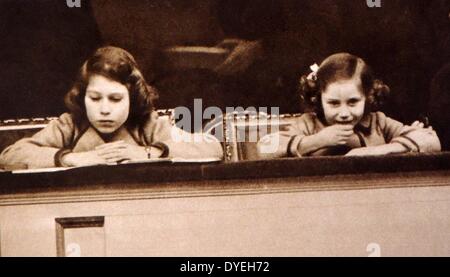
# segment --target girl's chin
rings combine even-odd
[[[94,128],[99,132],[99,133],[104,135],[108,135],[112,134],[118,130],[118,128],[112,127],[100,127],[98,126]]]
[[[355,123],[353,122],[336,122],[333,124],[346,125],[350,125],[355,126]]]

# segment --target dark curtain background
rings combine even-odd
[[[126,48],[135,56],[149,82],[161,90],[159,108],[169,108],[181,105],[191,107],[195,97],[202,97],[205,105],[230,106],[279,106],[282,112],[301,112],[296,91],[297,80],[300,75],[307,73],[309,65],[337,51],[346,51],[361,56],[392,89],[392,98],[384,110],[390,115],[408,123],[433,110],[432,121],[439,128],[448,123],[447,109],[435,103],[447,103],[449,97],[448,86],[448,69],[449,55],[450,0],[383,0],[381,8],[368,8],[365,0],[196,0],[190,1],[158,0],[102,0],[82,1],[82,8],[68,8],[63,0],[0,0],[0,118],[54,116],[64,111],[63,96],[70,87],[78,69],[87,56],[100,45],[111,44]],[[212,46],[229,37],[261,42],[263,54],[240,73],[223,76],[210,70],[164,70],[158,54],[165,47],[176,45],[197,45]]]
[[[0,118],[42,116],[52,116],[64,112],[63,97],[70,87],[78,69],[86,57],[102,42],[88,1],[80,9],[69,9],[64,1],[42,0],[35,1],[23,0],[0,0]]]

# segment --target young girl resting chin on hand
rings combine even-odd
[[[327,58],[307,76],[302,76],[300,80],[300,91],[302,102],[312,110],[304,114],[287,130],[265,136],[258,143],[258,148],[261,156],[267,158],[291,156],[346,155],[350,156],[373,155],[383,155],[393,153],[416,152],[429,152],[440,151],[441,147],[438,137],[431,127],[424,128],[424,124],[417,121],[409,126],[388,117],[381,112],[377,111],[383,100],[389,92],[389,88],[379,80],[375,79],[369,66],[360,58],[347,53],[338,53]]]
[[[168,120],[158,117],[154,109],[152,101],[157,94],[145,81],[132,55],[123,49],[115,47],[105,47],[97,50],[81,67],[78,78],[73,87],[66,96],[66,105],[70,112],[62,114],[57,120],[52,121],[42,130],[30,138],[25,138],[6,148],[0,156],[0,164],[4,167],[36,168],[60,166],[79,166],[112,163],[130,160],[165,157],[190,158],[222,158],[222,148],[219,142],[211,136],[194,136],[175,127]]]

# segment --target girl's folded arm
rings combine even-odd
[[[14,167],[14,166],[30,168],[34,168],[55,167],[55,155],[59,150],[64,148],[73,132],[73,123],[69,114],[64,114],[56,120],[51,121],[46,127],[31,137],[22,139],[5,149],[0,156],[0,164],[4,167]]]
[[[312,127],[314,120],[309,114],[305,114],[298,118],[296,123],[289,126],[288,130],[269,134],[260,139],[257,144],[258,152],[261,157],[266,159],[290,156],[295,156],[299,157],[315,151],[316,150],[322,147],[318,141],[316,136],[311,133]]]
[[[441,145],[438,137],[435,131],[431,127],[425,128],[414,126],[405,125],[400,122],[393,119],[385,116],[381,116],[381,120],[384,120],[384,128],[383,128],[385,136],[387,142],[391,144],[400,144],[406,150],[402,152],[436,152],[441,150]]]

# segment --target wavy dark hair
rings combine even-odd
[[[370,67],[360,58],[354,55],[347,53],[338,53],[330,56],[322,62],[316,74],[312,76],[302,75],[299,81],[299,90],[301,102],[301,106],[308,112],[315,112],[319,117],[323,118],[323,109],[321,101],[321,93],[332,83],[343,80],[348,80],[356,78],[360,81],[361,88],[366,98],[365,109],[365,114],[374,111],[378,111],[382,106],[386,100],[390,92],[390,88],[380,80],[376,79]]]
[[[158,92],[152,87],[148,85],[139,69],[133,56],[125,50],[117,47],[108,46],[97,49],[91,57],[87,59],[80,69],[78,76],[72,88],[65,96],[65,104],[74,117],[75,122],[79,124],[83,122],[87,121],[86,111],[84,101],[86,90],[90,77],[94,75],[100,75],[112,80],[116,81],[126,86],[129,92],[130,104],[130,109],[128,118],[126,124],[136,126],[143,124],[149,118],[149,114],[154,110],[153,102],[158,96]]]

